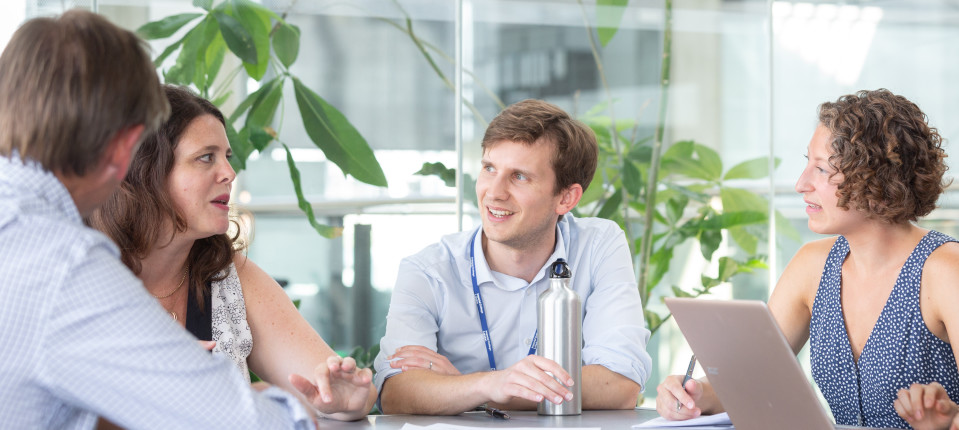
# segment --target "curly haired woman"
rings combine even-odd
[[[954,283],[959,277],[959,243],[947,235],[918,227],[913,222],[931,212],[944,189],[945,155],[938,132],[927,124],[926,116],[914,103],[883,88],[840,97],[819,107],[819,122],[808,147],[808,162],[794,188],[805,200],[809,229],[817,233],[834,236],[805,244],[790,261],[767,303],[795,354],[810,340],[811,371],[838,424],[878,427],[948,428],[958,408],[950,399],[959,398],[959,370],[950,338],[959,338],[959,290]],[[662,416],[679,420],[722,411],[722,405],[706,380],[692,380],[681,387],[681,376],[669,376],[658,388],[657,407]],[[684,407],[676,409],[677,399]]]

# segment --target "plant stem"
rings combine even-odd
[[[652,151],[646,194],[646,205],[644,219],[644,232],[642,237],[640,261],[640,270],[638,286],[644,310],[648,302],[651,286],[647,285],[650,273],[650,263],[653,240],[653,228],[660,161],[662,155],[664,131],[667,111],[670,74],[672,31],[672,0],[665,0],[665,15],[660,90],[660,101],[657,125]]]
[[[623,151],[620,147],[619,136],[616,124],[616,118],[614,108],[614,103],[604,68],[597,46],[593,29],[589,22],[585,6],[582,0],[578,0],[583,13],[584,24],[588,37],[592,54],[606,95],[610,119],[610,131],[613,147],[618,156],[617,160],[620,166],[624,166],[624,156]],[[632,237],[629,219],[629,197],[626,187],[622,185],[621,190],[622,195],[623,223],[623,228],[628,239]],[[635,254],[634,244],[632,240],[627,240],[631,256]]]

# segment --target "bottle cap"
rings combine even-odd
[[[559,258],[551,265],[550,272],[550,278],[570,278],[571,274],[570,270],[567,264],[563,258]]]

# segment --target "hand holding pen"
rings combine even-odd
[[[686,383],[691,379],[693,371],[694,371],[696,363],[696,357],[694,353],[691,358],[686,372],[681,385],[682,389],[685,390]],[[677,413],[682,408],[682,404],[677,398],[676,408]]]

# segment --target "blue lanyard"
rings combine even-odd
[[[470,240],[470,252],[471,274],[472,285],[474,294],[474,300],[476,304],[481,326],[483,333],[491,371],[496,371],[496,366],[491,337],[488,326],[485,309],[476,276],[475,255],[474,246],[476,233]],[[538,330],[534,333],[528,355],[532,355],[536,353],[537,346]]]

